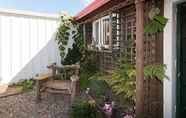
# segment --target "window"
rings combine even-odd
[[[111,28],[110,30],[110,17],[108,16],[104,16],[106,17],[102,17],[102,18],[97,20],[93,22],[93,40],[92,44],[96,46],[96,47],[100,49],[102,48],[106,48],[107,50],[110,46],[109,47],[110,43],[111,34],[110,32]]]
[[[99,32],[100,28],[98,27],[100,27],[100,23],[99,20],[97,21],[95,21],[93,25],[93,42],[94,40],[93,44],[97,46],[99,45],[100,35],[99,37]]]
[[[102,40],[103,42],[102,43],[105,48],[108,48],[110,43],[110,34],[111,36],[110,31],[110,20],[108,16],[107,17],[103,17],[102,20],[102,34],[103,32],[102,36]]]

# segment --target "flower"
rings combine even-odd
[[[112,114],[112,104],[106,103],[105,104],[103,108],[104,111],[107,116],[111,116]]]
[[[128,114],[123,117],[124,118],[135,118],[131,115],[128,115]]]
[[[96,104],[95,100],[89,100],[88,102],[91,106],[95,106]]]
[[[89,94],[90,90],[90,88],[87,88],[85,93],[88,94]]]

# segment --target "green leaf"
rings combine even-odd
[[[153,65],[149,65],[145,66],[144,70],[144,74],[146,79],[152,79],[156,78],[161,81],[165,79],[166,78],[168,77],[165,75],[166,65],[160,64],[155,64]]]
[[[163,31],[166,24],[168,20],[168,19],[163,16],[156,15],[155,17],[154,15],[154,17],[149,23],[145,25],[144,32],[147,33],[153,33],[162,32]]]
[[[153,18],[156,20],[161,24],[163,25],[167,25],[166,24],[168,21],[168,19],[163,16],[157,15]]]

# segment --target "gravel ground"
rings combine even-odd
[[[33,91],[29,91],[31,92],[26,92],[22,94],[11,96],[3,98],[0,98],[0,118],[68,118],[68,112],[70,101],[70,96],[64,96],[60,94],[53,94],[43,93],[42,95],[42,99],[40,103],[36,103],[35,100],[35,95]]]

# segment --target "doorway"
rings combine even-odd
[[[186,3],[181,3],[183,4],[179,4],[177,8],[178,12],[177,24],[178,25],[177,30],[177,61],[178,59],[177,68],[177,118],[185,118],[186,116]]]

